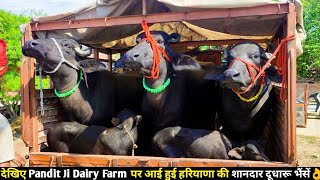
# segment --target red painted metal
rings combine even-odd
[[[254,7],[239,8],[229,9],[215,9],[190,12],[176,12],[168,13],[148,14],[144,15],[122,16],[91,19],[68,20],[60,21],[43,22],[35,23],[31,23],[31,30],[34,31],[54,30],[65,29],[81,28],[100,27],[109,27],[114,26],[136,24],[140,24],[144,18],[148,23],[174,22],[181,21],[185,21],[206,19],[238,17],[244,16],[245,17],[249,16],[264,15],[280,14],[284,14],[288,13],[288,4],[281,4],[279,5],[269,5]]]
[[[209,45],[228,45],[237,43],[243,41],[252,41],[258,43],[266,43],[270,41],[269,39],[230,39],[228,40],[217,40],[199,41],[186,41],[173,44],[172,44],[169,46],[176,47],[194,46]]]

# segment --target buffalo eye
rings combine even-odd
[[[259,58],[261,56],[258,54],[254,54],[253,57],[255,59]]]
[[[162,44],[164,42],[161,40],[157,40],[158,45],[159,44]]]
[[[68,44],[63,44],[63,46],[69,49],[71,49],[71,46]]]

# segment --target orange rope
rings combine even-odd
[[[282,75],[282,87],[280,93],[280,98],[282,101],[286,99],[287,97],[286,93],[285,95],[285,90],[287,87],[287,46],[282,45],[284,44],[288,41],[293,39],[296,37],[293,35],[281,40],[280,45],[280,49],[279,47],[275,50],[277,51],[277,50],[279,51],[279,55],[277,59],[277,63],[276,65],[278,68],[278,74],[281,75]]]
[[[149,30],[149,28],[145,20],[143,20],[141,24],[146,36],[147,41],[149,42],[153,51],[153,63],[151,71],[151,75],[150,76],[146,76],[146,78],[150,78],[155,79],[159,77],[159,68],[160,58],[159,51],[160,51],[166,60],[170,62],[170,59],[162,48],[158,46],[151,34]]]
[[[285,92],[285,88],[287,88],[287,48],[285,45],[286,42],[292,40],[295,38],[295,35],[291,35],[281,40],[280,44],[278,46],[272,55],[269,59],[261,69],[254,79],[253,79],[251,84],[247,87],[245,91],[240,93],[241,94],[247,92],[257,81],[260,77],[264,78],[265,75],[264,74],[266,69],[271,62],[275,57],[275,56],[279,51],[278,59],[277,57],[277,62],[276,66],[279,68],[277,73],[280,75],[282,75],[282,85],[280,93],[280,99],[283,101],[287,98]],[[264,81],[263,78],[262,81]]]
[[[254,82],[258,81],[257,80],[261,75],[261,74],[265,72],[265,70],[271,62],[275,57],[275,56],[279,51],[279,54],[277,60],[277,64],[276,66],[281,69],[278,69],[278,74],[281,75],[282,75],[282,85],[280,94],[280,98],[283,102],[286,98],[285,93],[285,89],[287,86],[287,55],[286,57],[287,52],[287,48],[285,45],[286,42],[292,40],[295,38],[295,35],[292,35],[282,39],[280,43],[272,55],[255,78]],[[253,84],[249,85],[252,86],[252,85]]]

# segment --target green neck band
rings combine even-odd
[[[81,81],[82,79],[83,81],[83,76],[82,76],[83,74],[81,70],[80,73],[80,78],[78,82],[73,88],[68,91],[63,93],[59,93],[55,88],[54,90],[54,94],[55,92],[56,96],[60,98],[65,97],[72,95],[79,86]]]
[[[170,78],[167,79],[165,83],[161,86],[157,88],[153,89],[148,87],[145,82],[145,77],[143,77],[143,85],[144,89],[148,91],[148,92],[155,93],[159,93],[163,91],[170,83]]]

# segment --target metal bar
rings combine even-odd
[[[187,41],[170,44],[171,47],[178,47],[193,46],[210,45],[226,45],[235,44],[244,41],[250,41],[258,43],[266,43],[270,41],[269,39],[230,39],[228,40],[216,40],[198,41]],[[124,53],[129,50],[130,50],[130,48],[127,48],[123,49],[112,49],[114,54],[119,53]],[[100,52],[105,52],[105,50],[101,49],[100,48]]]
[[[146,4],[147,6],[146,0],[142,0],[142,13],[144,16],[147,12],[146,13],[147,9]]]
[[[172,47],[191,46],[211,45],[226,45],[235,44],[244,41],[252,41],[258,43],[266,43],[270,41],[269,39],[231,39],[227,40],[217,40],[199,41],[189,41],[181,42],[169,45]]]
[[[288,41],[287,46],[287,52],[289,56],[288,61],[288,95],[288,113],[290,113],[288,117],[288,151],[288,163],[290,163],[296,160],[296,50],[295,52],[296,46],[296,41],[295,39],[291,41]],[[296,22],[296,14],[294,5],[291,2],[289,8],[289,12],[287,15],[287,31],[285,34],[288,36],[295,34]]]
[[[101,18],[89,19],[70,20],[58,21],[44,22],[34,23],[30,23],[32,31],[57,30],[62,29],[87,28],[94,27],[106,27],[123,25],[140,24],[144,18],[148,23],[174,22],[181,21],[187,21],[204,19],[225,18],[239,17],[243,16],[244,17],[256,15],[263,15],[284,14],[288,13],[288,8],[289,4],[272,4],[270,5],[266,5],[254,7],[239,8],[229,9],[214,9],[198,11],[188,12],[180,12],[149,14],[144,15],[122,16]]]
[[[94,48],[94,54],[93,55],[95,60],[99,60],[99,50],[96,48]]]
[[[109,49],[108,56],[109,54],[109,71],[112,72],[112,62],[113,64],[112,59],[112,49]]]

